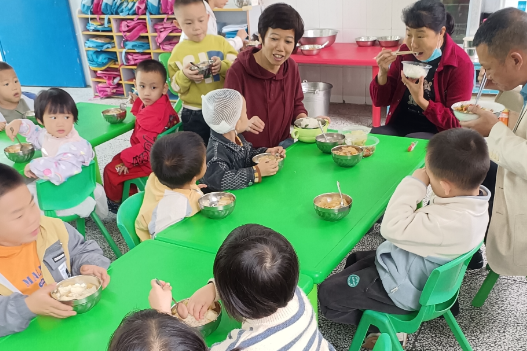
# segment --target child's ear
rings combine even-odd
[[[452,187],[450,183],[442,180],[441,182],[440,180],[440,185],[442,188],[446,196],[450,196],[449,195],[452,191]]]
[[[169,88],[167,83],[165,81],[165,83],[163,87],[163,95],[166,95],[168,92]]]
[[[173,23],[178,29],[182,30],[182,29],[178,21],[175,19],[174,21],[173,19]]]

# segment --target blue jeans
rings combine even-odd
[[[183,107],[181,114],[182,126],[183,131],[189,131],[194,132],[201,136],[206,146],[210,137],[210,129],[204,120],[201,110],[191,110]]]

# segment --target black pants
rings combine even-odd
[[[204,120],[201,110],[191,110],[183,107],[181,114],[182,126],[183,131],[189,131],[194,132],[201,136],[206,146],[208,145],[208,141],[210,137],[210,129]]]
[[[491,197],[489,201],[489,220],[492,215],[493,203],[495,190],[496,180],[497,171],[498,165],[495,163],[491,161],[490,164],[490,168],[485,179],[482,184],[484,186],[489,189],[491,193]]]
[[[371,133],[384,135],[404,137],[419,139],[424,139],[428,140],[432,138],[436,133],[424,132],[413,132],[402,127],[395,125],[391,124],[379,127],[374,127],[371,129]]]
[[[353,252],[347,259],[345,268],[340,272],[326,279],[319,287],[318,293],[320,306],[322,314],[328,319],[340,323],[358,325],[364,310],[371,310],[393,314],[407,314],[412,312],[401,309],[395,305],[388,295],[383,286],[377,270],[375,266],[375,257],[376,251]]]

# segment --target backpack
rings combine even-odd
[[[142,52],[146,50],[150,50],[150,44],[147,39],[137,39],[139,40],[131,41],[124,41],[123,44],[125,49],[130,50],[135,50],[138,52]]]
[[[159,44],[160,49],[166,52],[171,52],[175,46],[179,43],[179,39],[175,39],[173,40],[167,40]]]
[[[147,33],[147,28],[145,20],[125,20],[120,23],[120,30],[123,35],[124,39],[128,41],[133,41],[139,38],[140,34]]]
[[[152,58],[150,54],[134,53],[126,53],[125,49],[122,53],[122,61],[124,65],[136,65],[141,62]]]
[[[96,72],[96,76],[106,80],[107,85],[114,85],[118,83],[121,77],[120,74],[119,70],[114,68],[108,68],[110,69],[101,70]]]
[[[97,94],[102,98],[110,97],[114,95],[124,95],[124,90],[122,85],[109,84],[105,83],[99,83],[96,87]]]
[[[92,14],[97,15],[101,15],[103,14],[102,9],[102,1],[104,0],[93,0],[92,13]]]
[[[81,11],[85,14],[91,15],[92,4],[93,6],[93,0],[81,0]]]
[[[169,15],[174,13],[174,6],[175,0],[161,0],[161,12],[165,14],[169,14]]]
[[[114,14],[113,9],[114,11],[114,0],[103,0],[101,9],[103,14],[109,15],[113,15]]]
[[[147,0],[137,0],[136,11],[137,15],[144,15],[146,14],[147,4]]]
[[[90,31],[112,31],[112,28],[111,23],[103,23],[97,20],[93,19],[87,23],[86,28]]]
[[[97,51],[87,51],[87,57],[88,63],[91,69],[95,71],[105,69],[109,65],[117,61],[117,55],[115,52]]]
[[[157,44],[160,45],[165,40],[169,33],[181,33],[181,30],[174,25],[172,21],[168,22],[163,21],[165,22],[161,22],[154,24],[154,28],[157,34],[156,39]]]
[[[104,37],[96,37],[92,38],[89,38],[85,43],[85,47],[88,48],[93,48],[97,50],[98,51],[100,51],[114,47],[115,47],[115,42],[111,39]]]
[[[136,10],[137,0],[129,0],[128,2],[126,1],[125,0],[123,4],[119,9],[118,15],[122,16],[136,15]]]
[[[147,0],[147,9],[150,14],[155,15],[159,15],[161,12],[161,7],[160,0]]]

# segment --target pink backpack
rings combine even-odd
[[[94,0],[92,8],[92,14],[97,15],[101,15],[103,14],[102,10],[102,6],[103,0]]]
[[[161,0],[161,12],[165,14],[169,14],[169,15],[174,13],[174,6],[175,0]]]
[[[154,28],[157,33],[156,41],[158,45],[162,45],[160,44],[165,40],[169,33],[181,33],[181,30],[178,28],[170,21],[171,22],[165,22],[155,23]]]
[[[150,54],[134,53],[135,52],[129,53],[124,53],[123,51],[123,64],[126,65],[136,65],[141,62],[152,58]]]
[[[104,83],[99,83],[96,87],[97,94],[102,98],[110,97],[114,95],[124,95],[124,90],[122,85],[116,85]]]
[[[144,15],[146,14],[147,4],[147,0],[138,0],[137,3],[136,7],[136,11],[137,15]]]
[[[116,69],[109,68],[104,70],[96,71],[96,76],[106,80],[107,85],[113,85],[117,84],[121,77],[118,69]]]
[[[176,45],[179,43],[179,39],[175,39],[177,40],[167,40],[163,42],[159,45],[161,50],[162,50],[166,52],[171,52],[175,46]]]
[[[146,20],[125,20],[120,23],[120,28],[119,28],[122,33],[125,40],[130,41],[134,41],[139,38],[140,34],[147,33],[147,29]]]

